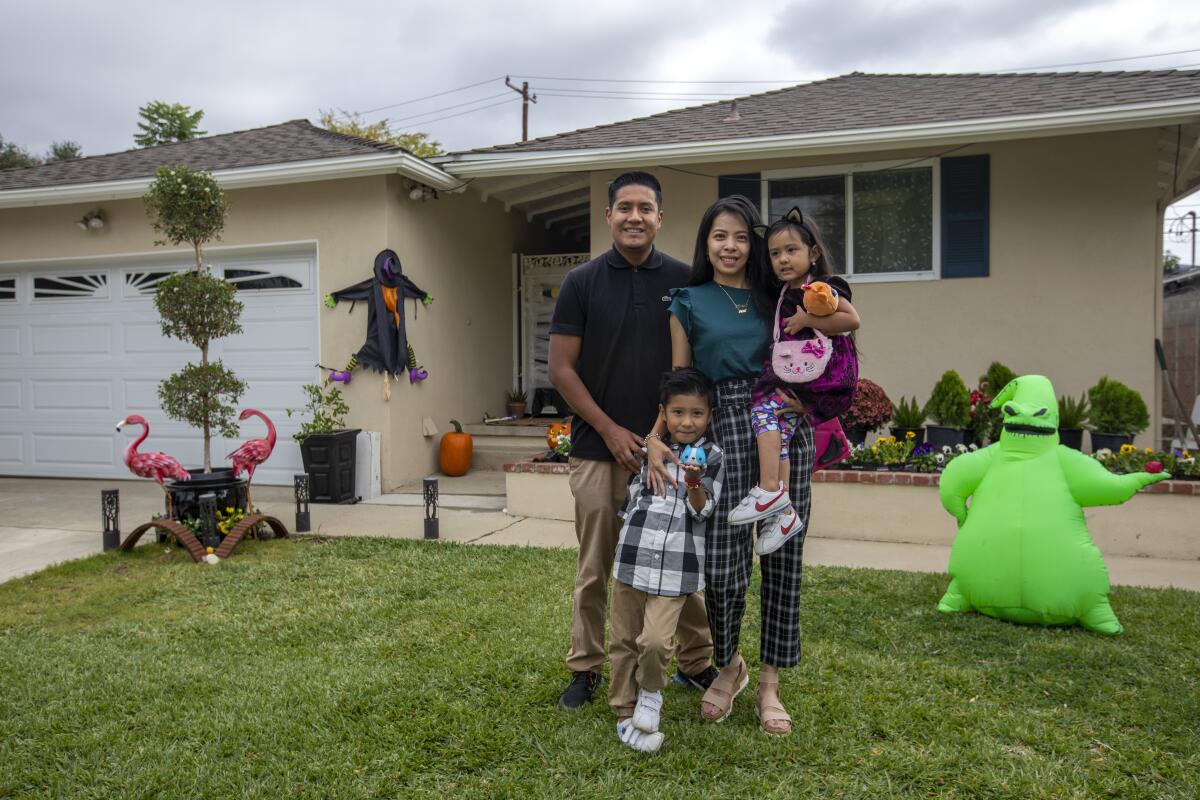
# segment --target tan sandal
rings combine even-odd
[[[721,713],[717,717],[709,716],[701,710],[702,716],[705,720],[718,723],[724,721],[731,713],[734,699],[745,689],[749,681],[748,669],[743,659],[739,658],[739,669],[732,681],[727,681],[721,675],[716,678],[702,697],[702,702],[717,708]]]
[[[761,690],[764,686],[774,687],[777,698],[779,690],[778,673],[770,675],[761,672],[757,683],[759,688],[756,704],[756,715],[759,720],[759,727],[763,733],[774,736],[790,735],[792,727],[792,719],[781,704],[765,704],[762,698]],[[786,723],[786,725],[779,725],[779,723]]]

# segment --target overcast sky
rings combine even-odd
[[[530,114],[530,136],[535,137],[854,71],[899,72],[974,72],[1106,61],[1062,69],[1200,68],[1200,3],[1157,0],[967,0],[948,2],[886,0],[691,2],[431,2],[427,0],[328,2],[118,0],[112,3],[5,0],[0,6],[0,137],[42,154],[53,140],[72,139],[89,155],[130,149],[139,106],[154,98],[205,110],[202,128],[213,134],[301,118],[316,121],[320,109],[370,110],[367,121],[390,118],[398,128],[427,131],[450,151],[520,139],[520,98],[502,84],[505,73],[529,82],[539,97]],[[1175,213],[1200,209],[1200,194]]]

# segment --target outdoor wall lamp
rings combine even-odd
[[[106,224],[105,216],[101,209],[96,209],[87,213],[75,223],[81,230],[99,230],[104,228]]]

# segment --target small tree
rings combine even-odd
[[[79,143],[69,140],[57,141],[52,143],[45,159],[46,163],[50,163],[76,159],[83,157],[82,150]]]
[[[924,410],[925,415],[933,420],[937,425],[965,429],[969,422],[970,398],[966,386],[956,371],[948,370],[943,374],[934,388]]]
[[[338,133],[397,145],[417,156],[425,158],[444,154],[440,142],[430,139],[426,132],[409,132],[393,131],[389,120],[384,119],[374,123],[365,123],[359,114],[340,110],[336,112],[332,109],[319,111],[319,120],[322,127]]]
[[[12,141],[6,141],[0,135],[0,169],[36,166],[41,163],[41,159],[30,153]]]
[[[198,428],[203,432],[204,472],[211,472],[211,438],[214,431],[226,436],[236,435],[235,408],[245,386],[220,360],[209,362],[210,341],[243,331],[238,320],[244,306],[236,298],[236,288],[229,282],[213,275],[203,264],[202,245],[220,236],[229,205],[213,175],[180,167],[160,167],[143,200],[156,232],[165,236],[156,245],[189,243],[194,248],[196,268],[163,279],[156,287],[155,301],[163,335],[189,342],[200,350],[200,364],[189,364],[159,384],[158,396],[167,415]]]
[[[139,108],[139,114],[142,120],[137,124],[141,132],[134,134],[134,141],[140,147],[145,147],[189,140],[206,135],[207,131],[199,130],[198,123],[204,114],[203,110],[192,112],[190,107],[178,103],[170,104],[160,101],[152,101]]]

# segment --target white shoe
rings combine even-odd
[[[659,728],[663,699],[661,691],[649,691],[639,688],[639,697],[631,721],[633,726],[646,733],[656,733]]]
[[[787,490],[782,487],[773,492],[765,490],[756,485],[740,503],[730,511],[728,518],[729,523],[733,525],[744,525],[777,514],[792,506]]]
[[[804,530],[805,524],[793,508],[789,507],[782,513],[770,519],[762,526],[754,547],[755,551],[760,557],[774,552],[784,546],[786,542]]]
[[[645,753],[656,753],[661,747],[665,739],[661,732],[647,733],[635,727],[630,719],[618,723],[616,727],[618,737],[622,743],[637,751]]]

